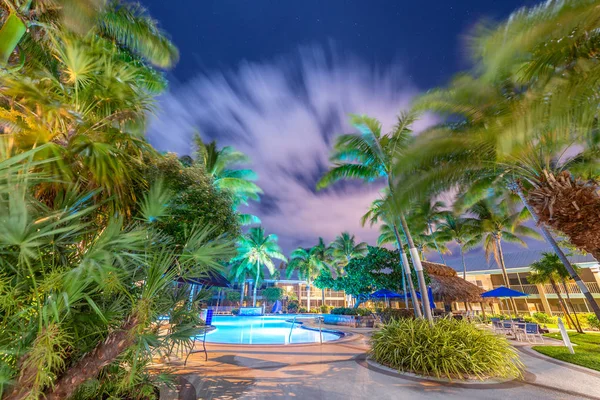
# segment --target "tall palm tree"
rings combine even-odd
[[[342,232],[341,235],[336,236],[335,240],[329,244],[328,253],[340,268],[340,272],[343,267],[349,263],[351,259],[363,257],[368,253],[367,242],[362,242],[356,243],[355,235],[352,235],[348,232]]]
[[[548,253],[542,253],[542,258],[530,265],[532,272],[528,278],[528,281],[532,283],[543,284],[550,283],[554,291],[557,295],[560,304],[569,325],[573,325],[579,333],[583,333],[581,327],[577,318],[573,319],[570,314],[567,306],[562,296],[559,288],[557,282],[562,282],[565,287],[566,292],[568,295],[568,291],[566,287],[566,280],[569,276],[568,273],[558,257],[554,254]],[[574,312],[572,304],[571,307]]]
[[[309,249],[299,248],[292,252],[286,271],[286,276],[289,278],[295,270],[297,271],[300,279],[306,280],[307,284],[307,308],[310,313],[311,307],[311,287],[314,280],[322,271],[329,270],[330,266],[328,263],[328,252],[322,238],[319,238],[319,243],[315,246]]]
[[[562,232],[578,247],[593,254],[600,246],[596,234],[600,221],[579,210],[583,206],[598,207],[595,184],[577,178],[595,178],[597,168],[591,168],[592,174],[579,175],[567,169],[564,163],[553,169],[551,161],[575,143],[591,154],[597,153],[594,127],[598,105],[597,81],[600,68],[593,61],[598,51],[597,31],[599,11],[594,1],[567,0],[559,2],[547,2],[537,7],[516,12],[505,22],[494,28],[481,30],[483,34],[472,40],[478,75],[460,74],[447,89],[433,90],[419,100],[415,108],[452,116],[451,122],[436,127],[420,135],[413,147],[397,162],[399,171],[408,172],[401,178],[403,194],[409,197],[424,193],[435,194],[460,185],[462,191],[480,192],[491,185],[505,185],[516,193],[530,212],[545,239],[557,254],[584,295],[590,308],[600,319],[600,308],[547,227],[551,226]],[[597,164],[597,156],[592,156],[593,164]],[[418,176],[410,174],[418,169]]]
[[[213,177],[215,187],[231,194],[233,198],[235,210],[241,205],[248,205],[248,200],[259,201],[260,196],[263,192],[260,188],[254,181],[258,178],[255,172],[251,169],[244,169],[236,168],[236,166],[242,165],[250,163],[250,157],[228,145],[218,150],[216,141],[205,144],[197,133],[194,138],[196,150],[197,162],[201,163],[209,174]],[[260,219],[256,216],[249,214],[239,214],[240,221],[243,225],[247,225],[260,223]]]
[[[469,208],[469,212],[474,215],[477,220],[482,237],[486,257],[489,259],[493,256],[496,262],[501,268],[505,286],[510,288],[510,282],[505,264],[502,246],[502,242],[506,241],[518,243],[523,246],[527,246],[521,237],[542,238],[537,231],[523,224],[531,217],[526,207],[516,211],[511,207],[510,202],[506,198],[499,201],[493,197],[487,197]],[[512,300],[514,311],[518,314],[516,303]]]
[[[476,219],[465,217],[457,217],[452,214],[448,214],[439,224],[437,232],[439,233],[440,240],[449,242],[450,241],[455,241],[459,247],[463,268],[463,279],[466,279],[467,268],[464,256],[465,252],[477,246],[482,241],[482,231],[481,226]]]
[[[317,184],[317,188],[324,188],[339,180],[346,179],[358,179],[368,182],[379,179],[385,180],[392,202],[395,195],[393,165],[393,160],[407,148],[412,139],[412,132],[410,128],[417,117],[415,113],[405,113],[398,118],[398,122],[390,133],[382,135],[380,122],[375,119],[364,116],[355,116],[351,117],[351,123],[361,133],[341,135],[337,138],[333,153],[330,158],[333,165]],[[393,225],[399,221],[409,246],[409,250],[419,279],[419,283],[422,293],[427,292],[420,256],[412,237],[402,208],[396,208],[392,211],[395,217],[392,221]],[[425,315],[429,321],[433,321],[428,297],[423,295],[424,311]]]
[[[441,201],[432,201],[429,199],[424,199],[424,200],[416,204],[412,213],[411,212],[413,219],[420,220],[426,225],[426,233],[429,237],[428,240],[424,237],[425,241],[430,241],[434,246],[441,260],[442,264],[445,264],[445,260],[443,254],[448,250],[441,247],[436,238],[436,234],[433,228],[450,213],[446,208],[446,204]]]
[[[368,211],[361,219],[361,224],[364,226],[368,220],[371,226],[381,221],[383,222],[380,226],[381,233],[378,239],[378,245],[389,243],[395,243],[400,255],[400,269],[402,272],[402,283],[405,307],[408,309],[408,300],[407,281],[413,304],[413,309],[416,316],[420,318],[423,316],[412,280],[412,271],[409,264],[407,255],[397,227],[398,223],[391,222],[397,220],[390,206],[388,191],[384,191],[383,198],[374,200],[371,204]]]
[[[241,237],[238,242],[238,254],[233,260],[240,263],[239,268],[245,270],[253,270],[255,281],[253,289],[253,306],[256,307],[257,290],[263,267],[267,268],[270,274],[275,273],[275,266],[272,259],[275,258],[283,261],[287,261],[286,257],[282,254],[280,247],[277,243],[278,239],[276,235],[272,234],[266,235],[263,227],[254,227],[249,230],[249,232]]]

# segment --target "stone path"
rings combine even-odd
[[[527,369],[524,382],[515,381],[491,385],[471,384],[449,384],[430,381],[404,376],[375,367],[366,362],[365,355],[368,348],[368,332],[363,331],[353,336],[334,343],[279,346],[247,346],[208,344],[209,362],[204,362],[204,353],[192,354],[186,367],[176,367],[181,385],[178,392],[164,388],[160,398],[164,400],[219,399],[300,399],[318,400],[367,399],[377,400],[390,399],[574,399],[600,399],[600,373],[547,358],[524,346],[518,346]]]

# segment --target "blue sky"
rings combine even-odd
[[[162,0],[142,0],[153,16],[171,36],[181,52],[180,62],[169,74],[171,90],[162,97],[149,134],[150,141],[160,149],[189,155],[192,135],[197,130],[207,139],[215,139],[222,145],[232,145],[250,155],[265,193],[262,203],[252,207],[268,231],[278,234],[285,252],[297,246],[311,246],[321,235],[327,242],[345,229],[373,244],[378,236],[377,228],[360,227],[359,219],[380,189],[375,185],[342,185],[326,192],[316,192],[314,184],[326,167],[329,150],[336,134],[352,131],[346,120],[349,113],[365,114],[379,118],[389,128],[399,111],[408,107],[414,96],[428,89],[445,83],[456,73],[469,67],[467,52],[469,32],[483,19],[502,20],[519,6],[536,4],[531,1],[499,0],[442,0],[418,2],[411,1],[363,0],[222,0],[212,1],[180,0],[169,2]],[[435,117],[427,116],[415,126],[417,131],[435,122]]]

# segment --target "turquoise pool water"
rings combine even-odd
[[[241,344],[284,344],[313,343],[320,342],[319,331],[309,330],[301,327],[301,324],[295,324],[292,330],[292,323],[285,320],[293,319],[294,316],[289,314],[281,316],[266,316],[260,317],[254,316],[214,316],[212,323],[217,329],[207,334],[206,341],[216,343]],[[326,331],[322,332],[324,342],[339,339],[340,335]]]

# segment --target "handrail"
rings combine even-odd
[[[291,327],[290,326],[290,331],[288,339],[288,342],[291,343],[291,338],[293,329],[295,325],[296,317],[297,316],[294,316]]]
[[[322,323],[324,319],[324,317],[320,316],[315,318],[318,319],[319,323],[320,342],[321,346],[323,344],[322,327]]]

